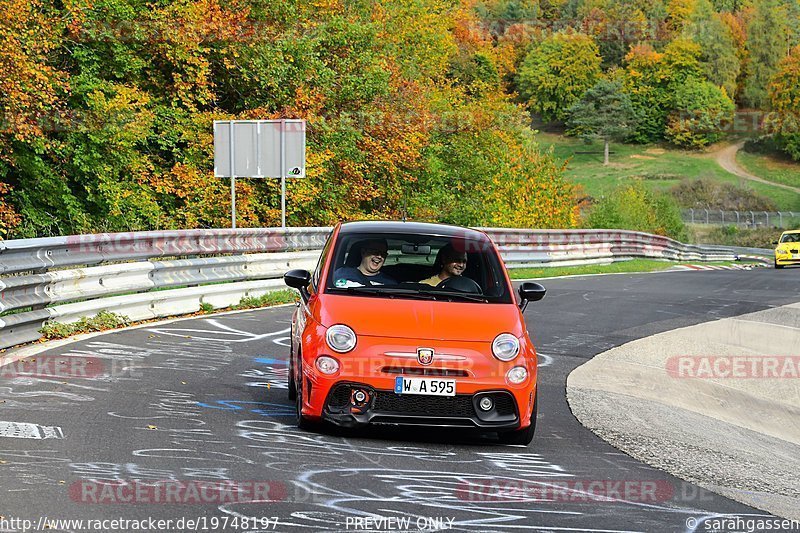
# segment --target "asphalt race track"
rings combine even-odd
[[[729,513],[751,518],[764,513],[704,491],[627,457],[585,430],[571,415],[564,394],[567,373],[593,355],[629,341],[663,331],[797,301],[800,270],[757,269],[752,271],[686,272],[573,278],[545,281],[549,296],[529,306],[525,316],[541,357],[538,430],[531,446],[500,446],[492,436],[476,437],[450,430],[404,429],[361,432],[303,432],[294,427],[293,405],[286,396],[286,357],[291,306],[192,319],[98,336],[34,356],[45,369],[22,375],[5,367],[0,378],[0,531],[23,531],[18,520],[97,519],[195,519],[199,524],[173,523],[169,530],[230,531],[433,531],[672,531],[703,530],[703,519]],[[252,490],[257,501],[233,502],[217,491],[202,491],[226,482],[246,494]],[[171,495],[153,488],[171,482],[176,489]],[[81,531],[74,526],[52,527],[49,531]],[[52,373],[45,364],[70,369]]]

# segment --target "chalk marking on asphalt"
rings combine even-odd
[[[207,319],[205,322],[218,328],[217,330],[211,330],[188,328],[178,328],[172,329],[150,328],[147,330],[153,333],[162,335],[173,336],[226,343],[235,343],[256,341],[290,332],[291,328],[287,328],[272,332],[260,334],[236,329],[220,323],[214,319]],[[192,333],[199,334],[215,335],[215,337],[208,337],[200,335],[191,335]],[[229,338],[220,338],[220,336],[229,336]]]
[[[537,366],[540,368],[551,366],[554,361],[554,359],[552,356],[537,352],[537,354],[539,361]]]

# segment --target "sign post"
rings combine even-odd
[[[248,120],[214,121],[214,169],[215,177],[229,177],[231,181],[232,228],[236,228],[236,210],[235,187],[236,177],[265,178],[281,178],[281,225],[286,228],[286,177],[305,177],[306,121],[294,119],[280,120]]]

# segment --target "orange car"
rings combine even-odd
[[[299,290],[302,296],[292,320],[289,395],[296,403],[298,425],[303,428],[324,420],[340,426],[352,427],[370,424],[400,424],[475,428],[480,431],[497,432],[502,442],[528,445],[535,432],[537,404],[537,357],[521,314],[528,302],[543,299],[546,289],[537,283],[523,283],[519,290],[519,303],[515,302],[511,284],[496,247],[484,232],[454,226],[406,222],[353,222],[336,226],[324,247],[314,274],[304,270],[293,270],[284,274],[286,284]]]

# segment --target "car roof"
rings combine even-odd
[[[800,233],[800,229],[795,229],[797,230],[792,230],[784,231],[783,234],[795,234]]]
[[[463,227],[451,225],[434,223],[390,221],[359,221],[342,223],[339,234],[362,233],[403,233],[418,234],[448,237],[456,237],[480,240],[489,240],[488,236],[481,231]]]

